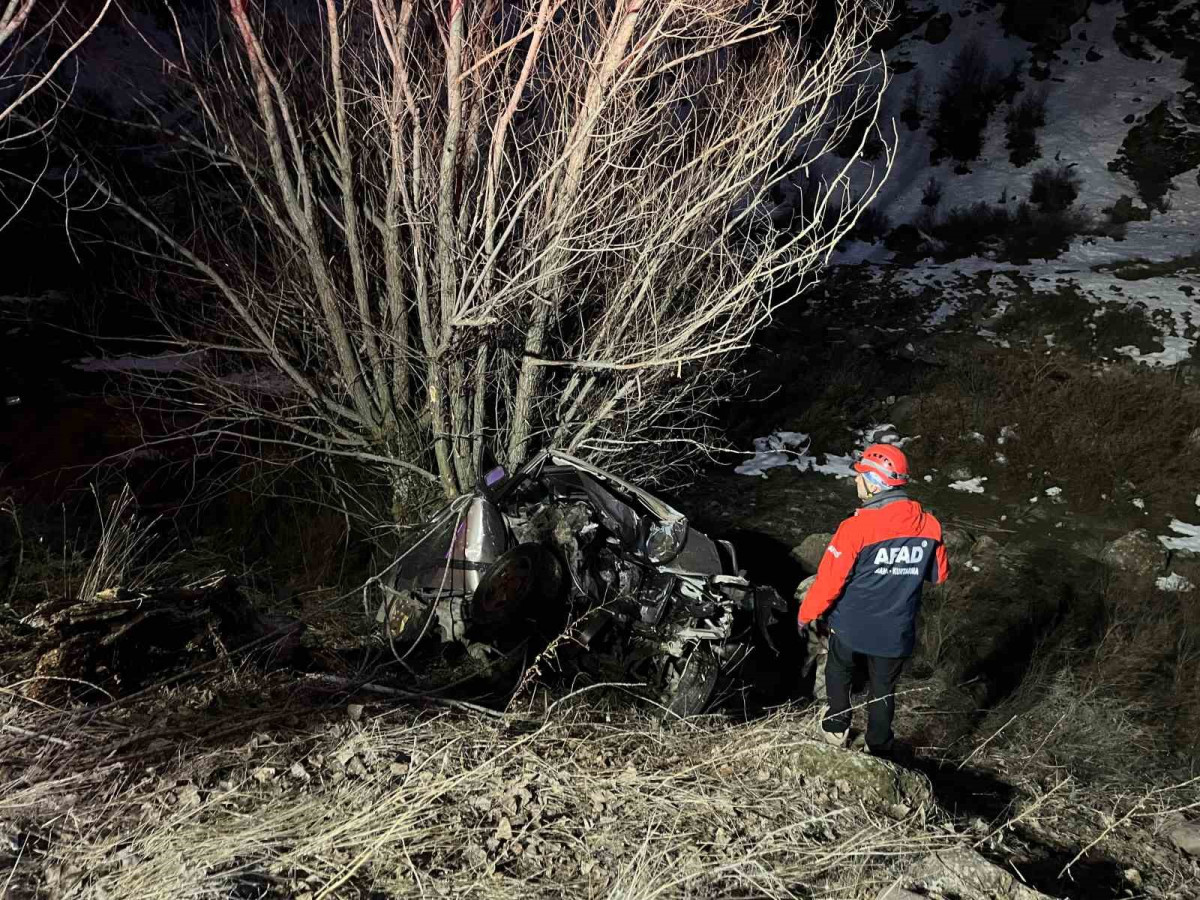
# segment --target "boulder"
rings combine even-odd
[[[1166,567],[1168,559],[1168,550],[1145,529],[1137,529],[1110,543],[1101,553],[1101,561],[1117,570],[1143,576],[1152,576],[1160,574]]]
[[[886,813],[897,809],[902,805],[913,811],[931,803],[932,791],[929,781],[924,775],[867,753],[854,752],[816,741],[804,741],[797,744],[790,754],[789,763],[808,777],[822,780],[830,784],[839,785],[849,803],[862,803]]]
[[[907,395],[897,397],[889,412],[889,417],[891,418],[902,426],[911,422],[912,418],[918,410],[920,399]]]
[[[973,850],[963,848],[932,853],[916,862],[900,880],[877,895],[877,900],[906,900],[915,896],[925,898],[953,898],[957,900],[1048,900],[1048,896],[1025,885],[1006,870],[992,863]]]
[[[980,537],[972,544],[966,557],[976,571],[984,569],[992,568],[999,564],[1002,551],[1001,544],[992,537],[985,535]]]
[[[1177,825],[1170,830],[1167,835],[1169,840],[1177,849],[1190,856],[1200,858],[1200,820]]]
[[[969,552],[975,542],[975,538],[965,530],[953,528],[945,528],[943,532],[943,543],[952,561],[961,554]]]
[[[799,563],[803,571],[809,575],[816,573],[822,557],[833,537],[833,533],[816,533],[806,536],[801,543],[790,551],[790,555]]]

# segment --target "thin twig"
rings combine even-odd
[[[505,720],[505,713],[482,705],[428,694],[407,691],[383,685],[326,674],[311,676],[316,680],[336,685],[350,692],[361,690],[384,695],[398,697],[402,699],[426,702],[445,707],[475,713],[499,720]]]
[[[0,724],[0,729],[26,737],[35,738],[49,742],[70,749],[74,747],[72,743],[61,738],[49,735],[44,735],[22,727],[10,724]]]
[[[985,740],[974,748],[969,755],[962,760],[956,768],[960,770],[997,736],[1010,724],[1018,718],[1020,714],[1014,714],[1009,720]]]

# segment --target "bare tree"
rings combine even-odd
[[[141,202],[109,176],[90,175],[96,185],[156,238],[144,257],[184,267],[162,320],[200,349],[183,375],[208,398],[202,433],[246,435],[384,466],[401,492],[416,478],[436,483],[448,496],[471,487],[488,458],[514,465],[548,442],[602,463],[621,456],[636,477],[660,471],[709,443],[730,360],[793,292],[813,277],[877,191],[892,160],[892,148],[851,187],[852,172],[865,164],[830,154],[852,131],[870,138],[887,74],[869,42],[886,21],[886,0],[840,0],[820,22],[811,0],[311,0],[279,18],[240,0],[225,0],[220,41],[203,48],[183,24],[167,61],[179,90],[172,108],[146,106],[149,126],[186,157],[187,226]],[[798,172],[811,173],[785,217],[769,199],[781,181]]]
[[[46,94],[57,73],[101,23],[113,0],[105,0],[96,13],[80,20],[69,12],[66,2],[47,2],[43,0],[0,0],[0,152],[15,149],[38,139],[53,123],[65,97],[62,91],[57,91],[54,101],[34,111],[35,99]],[[7,226],[25,206],[39,182],[39,175],[11,171],[7,166],[0,166],[0,174],[12,177],[22,186],[15,198],[8,198],[13,209],[0,214],[0,230]]]

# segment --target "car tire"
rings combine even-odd
[[[564,578],[563,567],[552,551],[536,543],[523,543],[505,552],[485,572],[471,598],[469,622],[472,629],[499,633],[522,627],[531,620],[540,621],[547,613],[547,607],[560,606]]]

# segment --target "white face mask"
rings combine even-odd
[[[870,499],[872,493],[867,483],[866,478],[861,474],[857,474],[855,480],[857,494],[859,499],[864,502]]]

